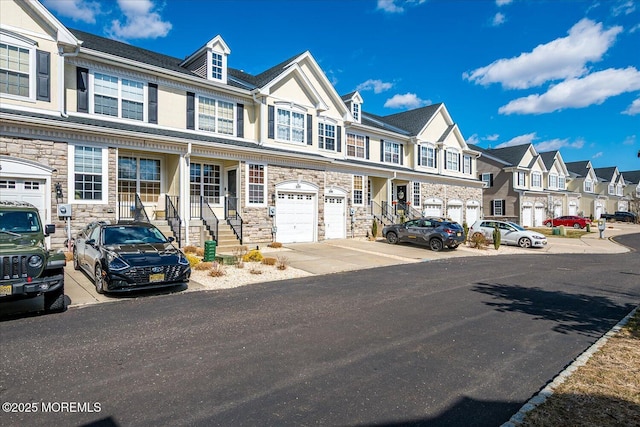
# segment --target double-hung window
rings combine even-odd
[[[584,182],[584,191],[587,192],[592,192],[593,190],[593,184],[592,180],[588,179],[587,178]]]
[[[202,96],[198,96],[198,129],[227,135],[234,135],[234,105],[233,103]]]
[[[73,194],[72,200],[78,202],[101,202],[106,202],[107,196],[107,190],[106,186],[107,180],[107,152],[106,148],[78,145],[69,145],[69,156],[70,160],[69,176],[69,180]]]
[[[504,216],[505,214],[505,209],[504,211],[505,205],[505,200],[498,199],[494,199],[493,201],[492,199],[492,215],[497,216]]]
[[[266,169],[265,165],[259,164],[248,164],[247,167],[248,172],[247,175],[248,184],[247,189],[247,205],[261,205],[265,204],[266,184]]]
[[[449,170],[458,171],[460,170],[459,165],[459,156],[457,152],[452,150],[446,150],[446,169]]]
[[[464,156],[463,157],[463,173],[466,174],[472,174],[472,160],[471,156],[466,155]]]
[[[208,203],[217,205],[221,203],[221,166],[213,164],[205,164],[193,162],[190,165],[190,180],[191,202],[192,204],[200,202],[200,196],[203,196],[204,200]]]
[[[526,174],[523,172],[516,172],[516,185],[519,187],[525,187],[526,185]]]
[[[222,54],[212,52],[211,57],[212,58],[211,77],[216,80],[222,80],[223,74],[223,58]]]
[[[558,187],[558,176],[555,174],[550,174],[549,177],[549,188],[552,189],[557,189]]]
[[[558,189],[563,190],[565,189],[566,181],[565,176],[561,176],[563,175],[559,176],[558,177]]]
[[[347,156],[359,158],[365,158],[365,146],[366,144],[365,137],[361,135],[352,134],[348,133],[346,141]]]
[[[118,188],[119,194],[130,194],[139,193],[142,202],[152,203],[156,203],[161,192],[161,161],[158,159],[128,156],[120,156],[118,160]]]
[[[364,177],[360,175],[353,175],[353,205],[363,205],[363,194]]]
[[[617,184],[616,189],[616,195],[618,196],[622,196],[623,194],[623,188],[621,184]]]
[[[613,195],[615,195],[615,185],[613,184],[609,184],[608,187],[608,194]]]
[[[93,113],[141,121],[145,121],[145,84],[141,82],[110,75],[98,72],[93,73]]]
[[[542,177],[540,173],[536,172],[533,172],[531,178],[531,183],[532,187],[539,188],[543,187],[542,186]]]
[[[384,141],[384,162],[387,163],[400,164],[400,144],[392,142]]]
[[[35,60],[35,48],[24,46],[18,43],[15,44],[2,42],[0,45],[0,94],[5,94],[19,97],[30,98],[34,96],[33,80],[34,72],[33,63]]]
[[[319,126],[318,133],[319,148],[328,150],[335,151],[336,147],[336,126],[332,124],[323,123],[319,123],[318,126]]]
[[[436,147],[428,145],[420,146],[420,165],[425,166],[431,168],[436,168]]]
[[[277,111],[277,140],[300,143],[305,143],[305,114],[299,112],[278,108]]]
[[[420,182],[413,182],[413,187],[412,191],[413,201],[412,199],[413,206],[419,209],[421,205],[421,186]]]
[[[359,123],[360,121],[360,104],[354,103],[352,106],[352,112],[354,120],[354,121]]]

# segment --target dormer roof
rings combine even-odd
[[[200,48],[190,55],[186,57],[180,65],[186,67],[190,63],[198,58],[209,50],[214,50],[228,55],[232,52],[219,34],[212,39]]]
[[[564,163],[569,171],[579,177],[586,177],[589,173],[589,171],[593,169],[590,161],[580,161]]]

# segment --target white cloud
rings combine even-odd
[[[623,140],[623,145],[635,145],[636,141],[636,135],[633,135],[626,137],[624,141]]]
[[[377,5],[377,9],[389,13],[403,13],[406,7],[411,7],[420,5],[426,2],[428,0],[378,0]]]
[[[508,141],[497,145],[495,148],[501,148],[514,146],[526,144],[531,144],[537,137],[535,132],[515,137]]]
[[[74,21],[79,21],[91,24],[96,23],[96,16],[101,14],[100,3],[95,1],[77,0],[47,0],[43,2],[47,8],[52,10],[63,16],[69,17]]]
[[[389,108],[405,108],[409,109],[416,108],[426,105],[430,103],[430,101],[422,100],[413,93],[408,93],[404,94],[397,94],[392,97],[385,102],[384,107]]]
[[[137,39],[162,37],[166,36],[173,26],[169,21],[163,21],[159,13],[154,11],[155,5],[151,0],[118,0],[118,4],[120,8],[125,16],[125,21],[123,25],[119,20],[113,20],[109,32],[111,35],[121,39]]]
[[[628,15],[634,12],[636,9],[634,2],[631,0],[622,0],[617,4],[612,7],[612,14],[615,16],[624,15]]]
[[[595,153],[592,157],[593,159],[597,159],[598,158],[603,157],[604,153],[600,151],[600,152]]]
[[[534,144],[534,148],[539,152],[556,151],[565,148],[569,148],[580,149],[584,147],[584,140],[579,139],[571,143],[568,139],[554,139]]]
[[[615,41],[617,35],[622,31],[622,27],[617,26],[605,31],[601,23],[596,23],[588,19],[582,19],[569,30],[567,37],[557,39],[545,44],[539,45],[530,52],[525,52],[514,58],[497,60],[489,65],[463,74],[463,78],[477,84],[486,85],[499,82],[503,87],[513,89],[524,89],[540,85],[548,81],[578,77],[583,75],[587,72],[586,63],[599,61]]]
[[[499,138],[499,134],[493,134],[485,137],[484,139],[488,141],[497,141]]]
[[[466,141],[467,144],[472,144],[477,145],[480,141],[478,134],[474,134],[470,136]]]
[[[623,114],[630,115],[636,115],[640,114],[640,98],[635,100],[634,100],[628,108],[624,111],[623,110]]]
[[[356,88],[356,90],[361,91],[366,91],[373,90],[375,94],[378,94],[388,90],[393,87],[393,83],[384,82],[380,80],[370,79],[360,84]]]
[[[499,7],[507,5],[513,2],[511,1],[513,0],[496,0],[496,5]]]
[[[499,108],[499,114],[539,114],[552,112],[567,108],[583,108],[595,104],[601,104],[610,97],[629,92],[640,90],[640,72],[633,67],[628,67],[624,69],[609,69],[593,73],[583,78],[576,78],[570,79],[553,86],[544,94],[535,94],[513,100],[506,105]]]
[[[492,23],[493,26],[499,26],[505,22],[506,20],[506,18],[504,14],[498,12],[493,18]]]

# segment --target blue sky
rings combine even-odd
[[[363,111],[385,115],[443,101],[468,142],[487,148],[532,142],[538,151],[560,150],[565,162],[591,160],[595,167],[619,166],[620,170],[640,170],[640,18],[640,0],[253,0],[46,0],[42,1],[66,26],[87,31],[181,58],[190,54],[217,35],[221,35],[230,48],[229,66],[255,74],[308,49],[341,95],[358,89],[364,99]]]

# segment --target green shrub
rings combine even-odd
[[[592,224],[588,223],[586,225],[586,232],[589,232],[587,233],[591,232],[591,225]]]
[[[202,262],[201,258],[191,253],[186,253],[185,256],[189,262],[190,266],[193,267],[198,264]]]
[[[374,218],[372,221],[372,225],[371,230],[372,236],[374,239],[378,237],[378,224],[376,219]]]
[[[497,223],[494,227],[493,234],[493,244],[495,249],[498,250],[501,244],[501,234],[498,228]]]
[[[469,236],[468,235],[469,227],[467,223],[465,222],[463,222],[462,226],[464,230],[464,233],[465,241],[467,240]]]

